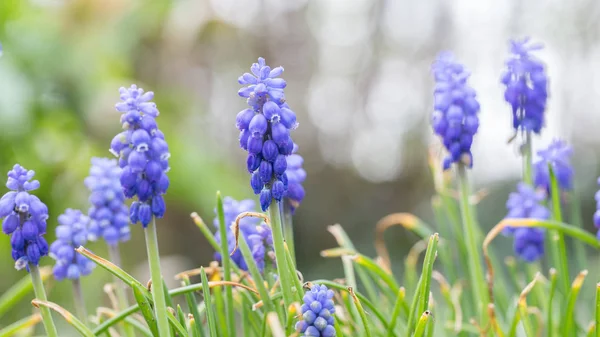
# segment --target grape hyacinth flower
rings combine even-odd
[[[537,152],[540,158],[535,164],[535,169],[534,182],[536,187],[541,187],[550,192],[551,183],[549,169],[549,165],[551,165],[557,180],[559,188],[563,190],[571,190],[573,183],[573,169],[570,161],[572,153],[572,149],[566,142],[559,140],[554,140],[547,148]]]
[[[543,45],[539,43],[531,43],[530,38],[527,37],[520,40],[510,40],[510,47],[511,55],[506,64],[506,69],[502,76],[501,81],[506,87],[505,94],[505,100],[511,105],[513,114],[513,126],[516,131],[532,132],[539,134],[545,122],[544,114],[548,96],[548,79],[542,62],[532,54],[535,51],[542,49]]]
[[[522,182],[517,185],[517,192],[510,193],[506,206],[508,210],[507,218],[516,218],[547,219],[550,217],[550,211],[541,204],[545,199],[545,193],[542,191],[537,191],[532,187]],[[544,230],[540,228],[516,227],[505,227],[504,234],[514,234],[514,248],[516,255],[528,262],[532,262],[541,257],[544,253]]]
[[[272,69],[265,64],[264,58],[259,58],[258,63],[254,63],[251,68],[252,74],[246,73],[239,77],[238,82],[246,87],[239,90],[239,96],[247,98],[247,102],[250,107],[238,113],[236,120],[236,126],[240,131],[240,145],[243,149],[248,151],[247,168],[252,175],[250,181],[251,186],[255,194],[260,194],[261,209],[266,212],[272,200],[281,201],[288,191],[288,178],[286,174],[287,164],[286,156],[292,153],[294,143],[290,136],[290,131],[297,127],[296,115],[285,102],[284,89],[287,83],[279,77],[283,71],[282,66]]]
[[[594,226],[598,229],[597,236],[600,241],[600,190],[596,192],[595,197],[596,205],[597,209],[593,217]],[[600,186],[600,179],[599,177],[597,182]]]
[[[121,185],[120,178],[122,170],[117,164],[116,159],[100,158],[92,158],[91,161],[90,175],[83,181],[91,193],[89,199],[91,205],[88,214],[91,219],[88,232],[88,240],[95,241],[99,238],[103,239],[111,246],[113,246],[130,239],[130,234],[128,208],[125,204],[125,196]]]
[[[27,170],[17,163],[8,173],[8,179],[6,185],[11,191],[5,194],[0,200],[0,218],[3,218],[2,230],[5,234],[10,235],[10,241],[12,249],[12,257],[15,261],[15,268],[19,270],[24,268],[28,268],[29,265],[38,266],[40,258],[47,255],[49,251],[48,243],[43,236],[46,232],[46,221],[48,218],[48,208],[39,198],[28,192],[38,189],[40,185],[38,180],[31,180],[36,173],[32,170]]]
[[[288,180],[288,189],[286,197],[291,212],[293,213],[297,207],[299,207],[305,196],[305,191],[302,184],[306,178],[306,172],[303,168],[303,158],[297,153],[298,147],[295,143],[294,147],[291,155],[287,156],[287,168],[286,173]]]
[[[263,272],[267,261],[273,259],[269,256],[273,250],[273,242],[271,230],[265,223],[260,221],[260,219],[251,217],[240,218],[239,227],[239,235],[243,235],[249,246],[254,258],[256,264],[261,273]],[[250,199],[238,201],[230,197],[223,198],[223,207],[227,232],[228,247],[231,248],[235,246],[235,236],[231,228],[239,214],[245,212],[255,212],[255,202]],[[231,259],[241,270],[248,271],[248,266],[239,248],[231,255]],[[219,232],[219,221],[218,216],[214,219],[213,223],[217,230],[215,237],[216,241],[220,244],[221,238]],[[215,259],[220,262],[221,260],[221,253],[215,252]]]
[[[94,262],[82,255],[76,253],[75,249],[86,244],[88,236],[88,226],[90,222],[90,218],[78,210],[71,209],[67,209],[64,214],[60,215],[58,219],[59,226],[56,227],[56,241],[50,247],[50,256],[57,261],[53,269],[54,278],[59,281],[65,279],[76,280],[83,276],[90,274],[95,266]]]
[[[303,297],[303,303],[301,307],[302,319],[296,325],[296,331],[300,333],[300,337],[335,337],[336,333],[334,327],[334,317],[335,309],[333,300],[334,292],[323,285],[314,285]]]
[[[434,99],[434,112],[432,116],[432,125],[435,133],[441,137],[443,144],[450,154],[444,159],[443,166],[444,170],[449,169],[452,163],[460,163],[472,168],[473,162],[471,151],[473,138],[479,127],[479,120],[477,115],[480,109],[475,90],[466,83],[470,75],[463,65],[457,62],[451,53],[441,53],[432,67],[435,82]]]
[[[120,179],[126,198],[137,196],[138,200],[133,202],[130,208],[130,219],[132,223],[141,222],[144,227],[148,226],[153,216],[160,218],[164,215],[166,207],[163,196],[169,185],[169,180],[166,173],[169,169],[168,159],[170,155],[163,133],[159,130],[155,119],[159,113],[155,103],[149,101],[154,97],[154,92],[145,92],[133,84],[130,88],[120,88],[121,102],[116,104],[116,110],[122,113],[121,120],[124,131],[116,136],[111,143],[111,152],[119,156],[119,167],[123,168]]]

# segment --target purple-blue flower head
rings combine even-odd
[[[239,221],[239,235],[243,236],[247,242],[252,253],[256,264],[260,271],[263,272],[267,261],[271,261],[270,253],[274,250],[273,245],[271,229],[264,222],[260,223],[260,219],[252,217],[245,217]],[[255,212],[255,202],[252,200],[247,200],[237,201],[230,197],[225,197],[223,203],[228,244],[229,249],[232,250],[235,245],[235,236],[231,228],[235,221],[238,215],[244,212]],[[249,267],[238,248],[231,257],[232,261],[241,269],[247,271]],[[217,216],[212,223],[217,229],[215,236],[217,243],[221,242],[219,227],[219,220]],[[220,262],[221,260],[221,253],[215,252],[215,259]]]
[[[597,191],[595,195],[596,207],[597,209],[593,216],[593,219],[594,225],[598,230],[597,235],[600,241],[600,190],[598,191]],[[600,178],[598,178],[598,183],[600,186]]]
[[[303,298],[303,303],[301,307],[302,319],[295,324],[296,331],[300,333],[300,337],[335,337],[336,333],[334,327],[334,317],[335,309],[333,300],[334,292],[323,285],[315,284],[310,291],[306,292]]]
[[[88,236],[88,227],[91,219],[79,210],[67,209],[64,214],[60,215],[58,219],[59,226],[56,227],[56,241],[50,247],[50,256],[57,261],[53,269],[54,277],[59,281],[65,279],[76,280],[83,276],[90,274],[95,266],[94,262],[82,255],[76,253],[75,249],[86,244]]]
[[[298,206],[299,207],[305,196],[305,191],[302,185],[306,178],[306,172],[303,168],[303,158],[297,153],[298,147],[294,143],[293,154],[286,157],[287,163],[287,168],[286,173],[288,181],[288,187],[286,199],[289,204],[292,214]]]
[[[120,88],[121,102],[116,104],[116,110],[122,113],[121,120],[124,131],[113,138],[111,145],[111,152],[119,156],[119,165],[122,169],[120,180],[125,195],[128,199],[137,196],[138,200],[133,202],[130,208],[130,219],[132,223],[141,222],[145,228],[154,217],[163,217],[166,208],[163,196],[168,188],[169,180],[166,174],[169,169],[168,160],[170,156],[169,150],[163,134],[159,129],[155,119],[159,113],[154,102],[150,102],[154,95],[152,92],[145,92],[133,84],[130,88]]]
[[[38,265],[40,258],[48,254],[48,244],[43,236],[46,232],[46,222],[48,218],[48,207],[38,198],[28,192],[38,189],[41,184],[36,180],[32,180],[35,174],[33,170],[27,170],[18,164],[15,164],[12,170],[8,171],[8,179],[6,185],[11,191],[6,193],[0,200],[0,216],[3,220],[2,229],[5,234],[10,235],[10,239],[12,250],[12,257],[15,261],[15,268],[19,269],[28,268],[28,264]]]
[[[475,90],[466,83],[470,75],[463,65],[457,62],[451,53],[441,53],[432,67],[435,82],[434,99],[434,112],[432,116],[432,125],[435,133],[440,136],[445,147],[449,153],[442,164],[445,171],[454,163],[462,163],[472,168],[473,161],[471,150],[473,138],[479,127],[479,120],[477,115],[480,109]]]
[[[543,48],[543,45],[539,43],[532,43],[528,37],[518,40],[510,40],[510,49],[511,55],[506,62],[506,69],[502,76],[501,81],[506,87],[505,94],[505,100],[512,106],[513,120],[513,126],[516,131],[534,132],[539,134],[545,122],[544,114],[546,107],[548,95],[548,78],[545,72],[544,65],[540,60],[533,55],[534,52]]]
[[[550,191],[551,184],[549,170],[549,166],[551,166],[557,180],[560,189],[565,190],[571,190],[573,183],[573,168],[570,161],[572,153],[572,149],[566,142],[559,140],[554,140],[547,148],[537,152],[539,159],[535,164],[535,171],[534,180],[535,186],[544,188],[548,191]]]
[[[287,83],[279,77],[283,71],[282,66],[272,69],[266,65],[264,58],[259,58],[258,63],[254,63],[251,68],[251,73],[246,73],[239,77],[238,82],[242,85],[246,85],[237,93],[242,97],[247,98],[248,108],[238,113],[236,120],[236,126],[240,131],[240,145],[243,149],[248,151],[247,168],[252,175],[250,181],[251,186],[255,194],[260,195],[261,207],[263,211],[267,210],[272,200],[280,201],[286,195],[288,188],[288,181],[286,173],[287,165],[286,157],[292,153],[294,143],[290,136],[290,131],[297,127],[296,115],[285,102],[284,89]]]
[[[90,192],[89,201],[91,205],[89,209],[88,214],[91,219],[88,232],[88,240],[93,241],[102,238],[111,246],[130,239],[129,217],[128,208],[125,204],[125,197],[120,180],[122,170],[117,164],[116,159],[100,158],[91,158],[90,175],[86,178],[84,182]]]
[[[550,215],[550,211],[542,204],[546,197],[544,191],[537,191],[532,187],[522,182],[517,185],[517,191],[510,194],[506,206],[508,211],[507,218],[549,219]],[[539,228],[517,227],[506,227],[503,232],[508,235],[513,233],[514,237],[514,248],[516,255],[528,262],[535,261],[544,254],[544,230]]]

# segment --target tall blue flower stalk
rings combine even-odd
[[[522,182],[517,185],[517,191],[510,194],[506,204],[508,212],[505,218],[517,218],[538,219],[543,220],[550,218],[550,211],[542,204],[546,198],[544,191],[537,191],[532,187]],[[544,238],[545,232],[543,228],[515,227],[507,227],[503,232],[508,235],[514,235],[514,250],[516,255],[527,262],[532,262],[537,260],[544,255]]]
[[[273,250],[273,241],[271,229],[263,222],[260,219],[252,217],[245,217],[240,220],[239,225],[239,235],[243,235],[248,244],[253,256],[255,262],[261,274],[267,265],[273,260],[272,254]],[[236,242],[234,233],[231,229],[231,225],[233,225],[238,215],[244,212],[255,212],[255,202],[249,199],[238,201],[230,197],[223,198],[223,206],[227,231],[227,235],[228,247],[234,247]],[[248,271],[248,266],[240,250],[236,250],[231,256],[231,259],[241,270]],[[215,236],[217,243],[221,242],[219,231],[219,220],[217,216],[212,223],[217,229]],[[221,261],[221,254],[216,251],[215,256],[216,261]]]
[[[436,84],[434,92],[434,112],[432,116],[432,125],[435,133],[441,137],[443,143],[449,154],[444,160],[443,165],[444,170],[449,169],[452,163],[460,163],[472,168],[473,160],[471,149],[473,138],[479,127],[479,119],[477,115],[480,109],[475,90],[466,83],[470,75],[463,65],[457,62],[451,53],[441,53],[433,65],[432,70]]]
[[[476,98],[476,91],[466,83],[470,74],[463,65],[457,62],[451,53],[446,52],[440,54],[432,67],[432,72],[435,80],[434,97],[434,112],[432,118],[432,126],[436,134],[440,136],[445,147],[449,153],[443,162],[443,169],[447,170],[456,162],[460,191],[460,207],[466,247],[469,258],[469,264],[465,267],[469,270],[470,283],[474,288],[474,297],[475,305],[485,309],[490,300],[488,293],[485,287],[484,273],[481,263],[482,258],[477,237],[479,230],[473,207],[469,201],[471,190],[468,179],[467,168],[473,167],[473,157],[471,151],[474,136],[478,130],[479,124],[478,114],[480,106]],[[481,309],[480,316],[482,324],[488,319]]]
[[[160,218],[164,215],[166,208],[164,197],[169,185],[169,180],[166,174],[169,169],[169,149],[163,133],[159,130],[156,120],[159,113],[155,103],[150,101],[154,98],[154,92],[147,92],[133,84],[130,88],[119,88],[121,102],[116,104],[116,110],[122,113],[121,122],[124,131],[114,137],[111,143],[111,152],[119,156],[119,165],[122,169],[120,180],[124,194],[128,198],[138,197],[130,206],[130,219],[133,224],[140,222],[145,230],[146,242],[153,286],[152,291],[158,325],[158,331],[161,336],[169,336],[170,330],[166,310],[166,301],[162,286],[163,282],[160,267],[159,253],[156,229],[155,218]]]
[[[238,82],[246,86],[238,91],[239,96],[247,99],[248,108],[238,113],[236,120],[236,126],[240,131],[240,145],[243,149],[248,151],[247,168],[252,175],[250,181],[251,186],[255,194],[260,195],[261,208],[265,211],[269,208],[272,200],[279,202],[286,194],[288,187],[288,179],[286,174],[287,164],[286,156],[292,153],[294,144],[289,132],[297,127],[296,116],[285,101],[284,90],[286,82],[279,77],[283,72],[283,66],[272,69],[266,65],[264,58],[259,58],[258,63],[254,63],[251,68],[252,74],[246,73],[239,77]]]
[[[266,65],[264,58],[260,58],[251,67],[251,73],[246,73],[238,78],[238,83],[245,86],[238,91],[238,95],[245,98],[249,107],[237,114],[236,121],[236,126],[240,131],[240,146],[248,152],[247,162],[247,169],[251,174],[250,184],[255,194],[259,194],[260,205],[263,211],[269,210],[271,222],[278,273],[285,306],[289,307],[293,301],[293,277],[297,276],[292,274],[287,262],[284,241],[280,205],[280,201],[286,196],[288,188],[287,165],[286,156],[292,154],[294,144],[289,132],[297,127],[296,116],[285,101],[284,89],[287,83],[279,77],[283,72],[283,67],[272,68]]]
[[[572,149],[567,143],[561,140],[554,140],[548,147],[537,152],[539,158],[534,164],[534,185],[544,189],[549,192],[551,187],[551,183],[549,167],[552,167],[552,170],[557,180],[559,188],[566,191],[573,189],[573,179],[574,171],[571,163]]]
[[[85,321],[87,316],[83,294],[79,277],[89,275],[95,267],[95,263],[84,256],[76,253],[75,249],[86,244],[88,239],[88,230],[90,218],[78,210],[71,209],[67,209],[64,214],[60,215],[58,219],[59,226],[56,227],[56,240],[50,247],[50,256],[57,261],[53,269],[53,273],[56,280],[68,279],[72,281],[76,309],[79,317]]]
[[[506,87],[504,98],[512,106],[513,124],[513,128],[517,131],[532,132],[539,134],[545,123],[545,113],[548,95],[548,78],[546,74],[544,64],[532,53],[544,48],[541,43],[532,43],[529,37],[521,39],[510,40],[510,56],[506,62],[506,69],[501,77],[501,81]]]
[[[35,174],[34,170],[28,170],[16,163],[9,172],[6,187],[11,190],[0,199],[0,216],[3,220],[2,231],[9,236],[12,249],[12,257],[15,261],[15,268],[19,270],[25,268],[30,272],[36,297],[43,301],[48,301],[38,267],[41,257],[48,255],[49,251],[48,243],[43,236],[46,232],[46,222],[49,216],[47,206],[37,197],[29,192],[40,188],[39,180],[32,180]],[[57,336],[57,332],[48,307],[41,308],[43,322],[47,335],[51,337]]]
[[[302,319],[296,323],[296,330],[300,335],[300,337],[335,337],[336,333],[334,326],[334,320],[335,308],[333,300],[334,292],[330,290],[324,285],[315,285],[303,296],[303,303],[301,307]]]

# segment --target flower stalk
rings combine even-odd
[[[160,337],[166,337],[170,336],[170,330],[167,315],[167,311],[166,300],[162,285],[163,285],[163,281],[161,272],[159,251],[156,228],[156,220],[153,216],[152,220],[144,230],[146,239],[147,252],[148,256],[152,283],[152,296],[154,303],[154,309]]]
[[[29,265],[32,282],[36,298],[42,301],[47,301],[47,298],[43,282],[37,265],[30,263]],[[58,337],[57,331],[51,315],[50,308],[43,306],[39,308],[41,312],[43,324],[48,337]]]
[[[279,203],[276,201],[272,201],[269,209],[269,213],[271,221],[274,247],[277,265],[277,271],[280,278],[280,286],[283,296],[284,304],[287,309],[293,301],[292,286],[292,282],[290,276],[289,269],[285,255],[284,240]],[[297,288],[296,291],[300,291]]]

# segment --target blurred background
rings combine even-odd
[[[114,110],[119,88],[133,83],[156,94],[155,100],[161,113],[158,122],[172,150],[167,216],[159,222],[159,239],[165,278],[175,287],[171,274],[210,263],[213,251],[188,216],[194,210],[211,224],[216,190],[235,198],[255,198],[249,186],[244,153],[238,146],[235,116],[246,104],[237,94],[237,77],[262,55],[270,66],[284,65],[287,101],[297,114],[301,126],[292,134],[305,160],[307,197],[294,218],[298,264],[306,279],[339,277],[343,274],[339,260],[320,258],[319,251],[336,245],[326,226],[340,222],[362,252],[373,256],[374,223],[391,212],[412,212],[432,223],[430,203],[434,191],[426,153],[442,153],[429,125],[432,100],[431,64],[439,50],[453,50],[472,72],[470,83],[478,92],[481,105],[481,126],[474,145],[475,166],[471,173],[477,189],[486,188],[491,194],[480,203],[480,222],[487,230],[505,215],[505,200],[519,178],[521,167],[516,143],[507,143],[513,134],[510,109],[504,101],[499,79],[508,51],[508,39],[527,35],[547,46],[538,56],[548,64],[551,97],[543,136],[534,138],[534,148],[545,146],[554,138],[562,138],[573,144],[577,191],[583,203],[583,220],[590,231],[600,151],[600,13],[600,2],[589,0],[478,1],[474,0],[151,0],[0,0],[0,41],[3,47],[0,75],[0,172],[7,172],[16,162],[36,171],[42,187],[35,193],[50,206],[50,216],[47,239],[53,241],[56,217],[69,207],[87,210],[87,190],[83,184],[92,156],[109,156],[109,142],[120,129],[119,114]],[[135,225],[132,240],[121,246],[125,268],[141,280],[149,279],[143,235],[139,225]],[[27,273],[14,270],[8,237],[0,234],[0,294]],[[395,227],[386,236],[397,269],[417,237]],[[108,304],[99,289],[112,278],[99,268],[82,282],[87,293],[98,294],[89,299],[88,308]],[[53,284],[49,299],[72,309],[70,289],[67,284]],[[0,319],[1,327],[32,312],[28,300]],[[499,239],[497,245],[507,254],[511,253],[510,239]],[[88,247],[103,256],[107,252],[101,241]],[[53,260],[45,257],[43,264],[52,264]]]

